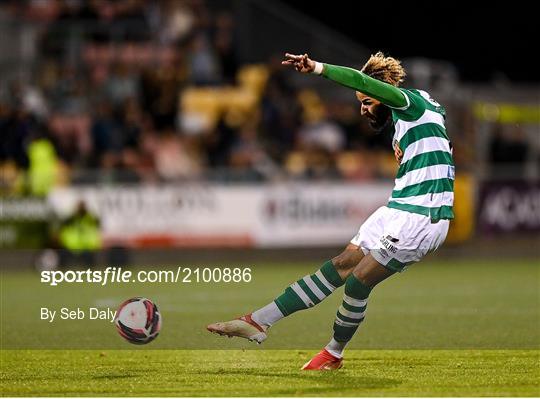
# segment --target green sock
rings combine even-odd
[[[345,288],[342,305],[338,309],[333,327],[334,333],[333,337],[335,341],[343,343],[349,342],[363,320],[364,320],[367,303],[367,299],[372,289],[360,282],[352,273],[347,279],[345,283]]]
[[[285,292],[274,300],[280,311],[286,316],[300,310],[309,308],[319,303],[332,293],[336,288],[340,287],[344,283],[331,261],[327,261],[323,265],[315,274],[308,275],[297,281],[285,289]]]

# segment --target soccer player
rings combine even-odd
[[[333,326],[333,337],[324,349],[303,366],[303,370],[330,370],[341,368],[344,349],[364,319],[369,295],[375,286],[397,272],[401,272],[411,263],[420,261],[426,254],[437,249],[445,240],[453,213],[454,165],[452,155],[452,147],[445,129],[445,110],[426,91],[399,88],[406,74],[400,62],[379,52],[371,56],[360,71],[344,67],[317,62],[304,55],[286,54],[282,64],[293,67],[299,72],[319,75],[356,91],[356,96],[361,105],[361,115],[366,117],[373,128],[379,131],[390,125],[394,126],[393,149],[399,166],[394,187],[387,204],[376,210],[363,224],[342,253],[323,264],[319,270],[298,280],[285,289],[281,295],[264,307],[235,320],[210,324],[206,329],[219,335],[237,336],[261,343],[266,339],[269,328],[279,320],[301,310],[316,306],[340,286],[345,285],[342,303],[337,312]]]

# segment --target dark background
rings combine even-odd
[[[288,4],[368,47],[373,52],[381,50],[395,57],[425,57],[451,61],[456,65],[464,81],[485,81],[494,79],[528,82],[538,81],[537,47],[540,34],[538,12],[533,2],[516,1],[494,2],[380,1],[358,1],[318,2],[302,0],[287,0]]]

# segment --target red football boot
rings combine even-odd
[[[302,370],[325,370],[323,371],[331,370],[335,370],[341,368],[342,366],[343,359],[336,357],[331,354],[325,349],[320,352],[302,367]]]

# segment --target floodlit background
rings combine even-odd
[[[360,68],[371,53],[382,50],[401,59],[409,74],[404,87],[424,89],[447,108],[447,125],[456,163],[455,219],[445,246],[427,261],[382,286],[392,300],[374,305],[381,323],[368,324],[364,345],[408,347],[529,347],[539,340],[533,325],[538,320],[537,269],[540,226],[540,122],[538,77],[518,55],[534,36],[520,36],[518,23],[510,17],[505,31],[448,6],[449,19],[422,18],[421,5],[400,6],[387,14],[372,4],[364,4],[358,12],[346,9],[352,2],[336,2],[335,7],[320,7],[306,2],[250,1],[77,1],[43,0],[39,1],[5,1],[0,4],[0,163],[2,268],[4,272],[3,305],[15,309],[34,335],[4,334],[8,347],[71,345],[77,327],[56,327],[67,339],[51,342],[32,312],[40,297],[59,305],[65,302],[114,307],[129,295],[148,295],[164,307],[165,323],[188,332],[191,326],[182,321],[230,317],[268,302],[289,282],[317,267],[345,246],[368,215],[387,201],[397,168],[391,145],[392,131],[375,136],[360,115],[354,92],[314,76],[304,76],[280,66],[283,52],[307,52],[316,60]],[[253,282],[243,290],[232,286],[175,288],[147,285],[103,288],[65,286],[54,291],[40,283],[34,269],[108,266],[155,268],[167,266],[254,266]],[[417,323],[400,323],[405,311],[392,306],[411,291],[418,292],[415,301],[401,304],[416,310]],[[108,326],[87,326],[99,330],[77,341],[92,347],[106,346]],[[156,345],[214,346],[202,333],[188,343],[166,334]],[[291,338],[272,345],[316,347],[329,333],[322,329],[308,342]],[[377,340],[389,328],[410,328],[400,339]],[[320,321],[307,315],[295,319],[298,327],[314,330]],[[513,320],[514,330],[500,335],[498,312]],[[521,37],[513,49],[500,48],[503,38]],[[480,322],[482,335],[461,335],[458,329],[473,330]],[[405,36],[398,40],[394,32],[403,24]],[[426,326],[438,325],[432,336],[425,334]],[[464,307],[450,313],[448,303]],[[329,301],[327,316],[335,305]]]
[[[386,32],[372,31],[377,21],[353,23],[341,7],[329,12],[300,2],[226,1],[42,1],[3,1],[0,7],[1,30],[0,155],[2,202],[1,247],[25,249],[62,248],[77,250],[103,250],[116,262],[131,262],[134,248],[222,247],[261,248],[344,246],[367,216],[386,201],[397,166],[391,150],[391,132],[375,136],[361,117],[353,92],[312,76],[302,76],[279,65],[284,51],[309,52],[316,60],[359,67],[372,52],[382,49],[402,59],[409,73],[405,86],[427,90],[448,109],[447,125],[457,163],[456,216],[447,246],[490,237],[514,237],[524,232],[527,242],[540,231],[539,188],[539,79],[508,60],[515,52],[493,54],[502,33],[492,27],[477,25],[485,37],[466,33],[474,45],[484,43],[485,54],[475,46],[475,59],[466,44],[460,54],[456,44],[465,34],[440,36],[443,27],[429,26],[433,38],[407,44],[388,39],[400,17],[390,15]],[[65,223],[82,201],[97,220],[88,223],[90,237],[70,237]],[[399,6],[404,17],[415,10]],[[362,10],[368,15],[377,9],[364,5]],[[461,15],[464,24],[471,24],[471,17]],[[417,38],[412,26],[406,32]],[[450,7],[450,16],[459,15]]]
[[[2,394],[14,396],[355,396],[539,396],[540,293],[540,85],[537,66],[538,14],[530,2],[385,1],[227,0],[5,0],[0,2],[0,341]],[[398,276],[393,276],[372,291],[365,321],[345,352],[345,367],[336,374],[307,374],[298,369],[331,338],[333,320],[342,295],[339,291],[313,309],[296,313],[272,327],[267,341],[261,346],[208,334],[206,324],[237,317],[265,305],[300,277],[313,272],[345,246],[369,214],[388,201],[397,167],[391,147],[392,131],[376,136],[361,117],[353,91],[314,76],[301,75],[279,65],[284,52],[307,53],[318,61],[360,68],[369,56],[379,50],[402,60],[408,72],[405,87],[426,90],[447,109],[447,129],[453,145],[456,165],[455,219],[443,248]],[[40,282],[40,271],[103,270],[106,265],[136,272],[176,271],[178,267],[222,272],[226,267],[249,268],[251,281],[239,283],[185,282],[91,284],[66,283],[53,286]],[[109,320],[40,320],[41,309],[113,309],[135,295],[151,298],[164,316],[161,335],[149,345],[135,346],[123,340]]]

